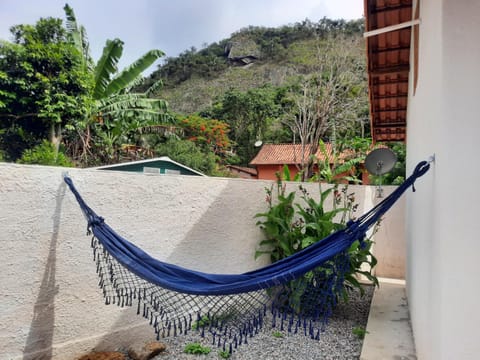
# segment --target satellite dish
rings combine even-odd
[[[259,147],[264,143],[260,140],[257,140],[254,144],[255,147]]]
[[[366,157],[365,162],[365,166],[368,172],[374,175],[382,175],[387,173],[391,171],[397,161],[397,156],[393,151],[388,148],[378,148],[369,153]]]

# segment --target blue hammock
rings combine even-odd
[[[209,320],[203,322],[202,335],[206,326],[220,346],[230,339],[230,351],[240,343],[247,341],[247,334],[256,333],[261,326],[267,304],[272,305],[272,312],[283,321],[289,318],[288,329],[297,331],[303,321],[305,333],[318,338],[319,328],[316,332],[311,323],[320,318],[323,325],[337,302],[334,289],[343,285],[343,275],[349,266],[346,251],[357,239],[362,240],[367,232],[411,185],[415,192],[414,182],[428,171],[430,164],[424,160],[418,164],[410,177],[385,199],[358,219],[348,222],[346,228],[331,234],[324,239],[289,257],[262,268],[241,274],[211,274],[192,270],[157,260],[119,235],[87,205],[67,175],[64,179],[77,200],[88,222],[88,230],[93,234],[92,245],[102,288],[107,303],[114,302],[121,306],[132,305],[135,299],[138,303],[138,313],[143,308],[143,316],[149,318],[158,336],[168,336],[171,330],[175,335],[189,331],[193,323],[205,317]],[[292,289],[292,284],[303,289],[305,299],[315,292],[314,310],[300,312],[285,301]],[[315,270],[335,258],[334,273]],[[310,273],[308,288],[297,283],[306,273]],[[242,310],[231,311],[233,304],[243,303]],[[310,317],[310,326],[306,326],[305,317]],[[237,321],[234,330],[232,334],[232,321]],[[240,316],[240,312],[246,313],[248,317]],[[242,319],[242,326],[238,325],[238,319]],[[231,315],[225,317],[225,311]]]

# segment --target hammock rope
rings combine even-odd
[[[189,269],[157,260],[118,234],[98,215],[89,207],[75,187],[71,178],[64,175],[64,180],[74,195],[87,221],[87,233],[93,235],[91,243],[99,277],[99,285],[103,290],[106,304],[115,303],[120,306],[137,306],[137,313],[148,319],[155,330],[157,337],[184,334],[193,329],[201,332],[202,337],[207,330],[213,337],[213,343],[231,351],[239,345],[246,342],[263,327],[268,307],[273,327],[294,332],[302,331],[317,340],[337,302],[336,294],[343,285],[345,273],[350,269],[347,251],[355,240],[363,240],[368,229],[382,217],[411,185],[414,192],[414,182],[427,172],[430,166],[428,162],[422,161],[416,167],[411,176],[385,199],[359,218],[348,222],[346,228],[332,234],[296,254],[259,269],[241,274],[210,274]]]

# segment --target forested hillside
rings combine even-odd
[[[248,164],[258,150],[252,145],[259,140],[272,143],[291,142],[318,143],[319,138],[336,140],[347,137],[369,136],[367,88],[363,31],[364,23],[363,19],[352,21],[322,19],[317,22],[306,21],[278,28],[250,27],[240,30],[227,39],[211,44],[200,50],[192,48],[173,58],[169,58],[145,81],[142,90],[161,79],[164,85],[159,95],[168,102],[170,110],[181,115],[197,114],[226,122],[230,128],[229,136],[234,156],[229,156],[226,161],[232,163]]]
[[[301,23],[278,28],[252,27],[242,29],[217,43],[211,44],[200,50],[192,48],[185,51],[177,57],[167,58],[164,63],[146,79],[143,89],[161,79],[165,87],[161,94],[169,103],[173,111],[186,114],[207,109],[226,92],[233,89],[243,91],[268,85],[278,87],[291,85],[298,81],[300,76],[312,75],[326,66],[321,62],[330,61],[335,62],[334,67],[339,65],[335,58],[336,54],[348,61],[348,70],[354,73],[359,86],[364,87],[366,78],[365,67],[365,44],[362,36],[364,29],[364,20],[346,21],[323,18],[317,22],[306,20]]]

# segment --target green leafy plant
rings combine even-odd
[[[170,137],[165,143],[158,144],[155,148],[155,153],[159,156],[167,156],[174,160],[194,169],[204,173],[211,176],[214,173],[216,164],[215,161],[215,156],[213,152],[200,149],[196,144],[188,140],[178,140]]]
[[[194,322],[191,327],[193,329],[191,330],[196,330],[204,326],[206,326],[210,325],[211,320],[208,316],[204,315],[201,319]]]
[[[273,337],[278,338],[283,338],[284,336],[284,334],[282,332],[278,331],[274,331],[272,334]]]
[[[184,349],[184,352],[190,354],[208,354],[211,352],[211,348],[209,347],[203,346],[199,343],[190,343],[186,345]]]
[[[347,189],[345,185],[340,192],[337,185],[324,190],[319,186],[320,197],[318,201],[311,197],[305,188],[301,184],[299,188],[304,205],[295,203],[296,191],[286,193],[286,185],[279,179],[276,184],[276,193],[277,199],[275,204],[273,198],[274,194],[273,187],[266,188],[266,200],[268,204],[268,211],[264,213],[259,213],[254,216],[265,219],[257,221],[256,225],[263,229],[268,238],[260,243],[260,247],[265,249],[256,251],[255,258],[268,253],[273,263],[291,255],[324,238],[339,229],[343,228],[357,208],[353,194],[347,194]],[[325,210],[325,202],[333,191],[333,209],[328,211]],[[335,220],[340,215],[339,220]]]
[[[282,169],[282,172],[280,173],[276,172],[276,177],[279,178],[284,181],[301,181],[302,171],[297,172],[292,178],[291,173],[289,167],[285,164]]]
[[[25,150],[22,155],[18,162],[24,164],[31,164],[48,165],[68,167],[73,167],[73,162],[68,159],[61,151],[57,152],[54,145],[47,140],[43,140],[41,144],[34,147],[34,148]]]
[[[364,289],[359,282],[356,275],[363,275],[376,286],[380,286],[377,277],[371,272],[377,263],[377,260],[371,252],[371,248],[374,242],[369,238],[365,238],[361,243],[358,239],[353,243],[348,250],[349,263],[350,269],[345,275],[344,287],[342,290],[342,295],[345,301],[348,301],[348,290],[355,288],[360,290],[361,294],[364,295]],[[363,264],[368,264],[370,270],[362,270]],[[374,228],[373,234],[378,228],[379,224],[377,223]]]
[[[301,202],[296,202],[295,198],[297,193],[293,191],[287,193],[285,183],[277,179],[275,195],[272,187],[266,189],[267,212],[255,214],[255,218],[262,218],[256,223],[265,233],[266,239],[260,242],[260,247],[255,254],[256,258],[263,255],[269,255],[272,262],[278,261],[308,247],[322,240],[334,232],[346,227],[347,222],[352,219],[358,206],[355,202],[355,194],[348,192],[348,185],[332,185],[325,188],[319,183],[319,199],[317,200],[310,195],[304,186],[300,185],[299,189]],[[297,312],[303,311],[303,300],[308,291],[308,285],[314,283],[320,286],[333,276],[338,266],[344,269],[344,281],[342,286],[335,286],[332,290],[336,298],[342,298],[347,302],[350,289],[357,288],[363,293],[363,288],[357,279],[357,275],[364,275],[377,286],[379,282],[372,272],[377,261],[370,251],[373,242],[370,238],[355,240],[345,254],[340,254],[326,262],[320,267],[305,274],[303,278],[292,281],[288,284],[288,295],[287,305]],[[329,198],[332,202],[331,207],[327,210],[326,203]],[[364,263],[369,265],[369,270],[363,270]],[[330,301],[324,306],[329,307],[334,300]],[[348,264],[341,264],[348,260]],[[276,202],[273,198],[276,195]]]
[[[224,359],[227,359],[231,357],[231,353],[228,351],[223,350],[218,352],[219,356]]]
[[[365,328],[359,326],[352,328],[352,333],[358,337],[360,339],[364,339],[365,335],[369,333]]]
[[[323,159],[319,159],[317,163],[318,167],[318,171],[313,176],[311,180],[329,183],[361,183],[361,182],[356,173],[356,167],[364,160],[364,156],[359,156],[352,152],[351,156],[346,157],[347,156],[345,151],[341,146],[337,149],[334,149],[333,155],[328,153],[325,143],[320,140],[319,145],[319,149]]]

